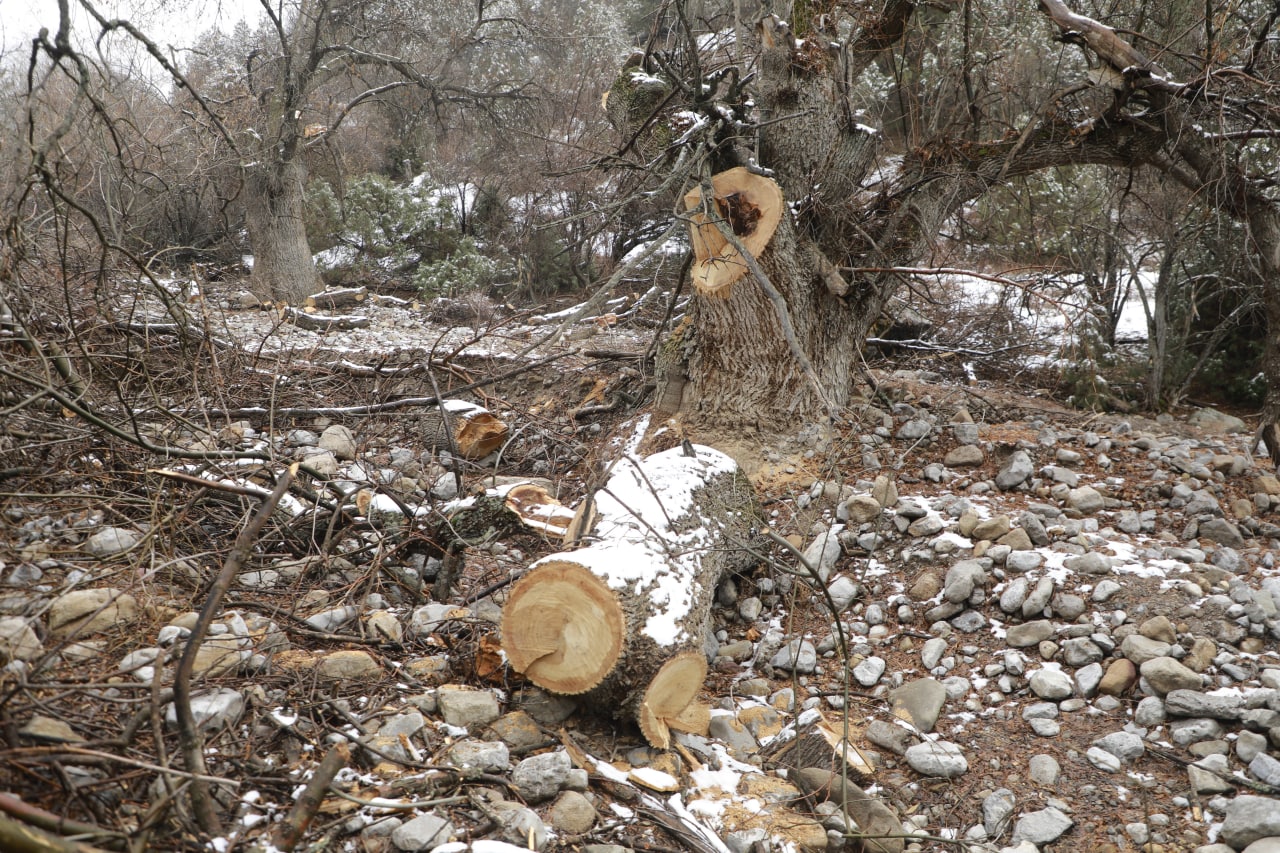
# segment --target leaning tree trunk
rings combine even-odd
[[[254,259],[251,283],[260,296],[293,304],[302,304],[307,297],[321,289],[306,234],[303,215],[306,167],[296,159],[268,166],[264,164],[249,170],[245,184],[246,223]]]
[[[560,694],[581,696],[582,704],[617,717],[635,720],[651,745],[669,747],[669,730],[705,730],[708,710],[695,700],[708,670],[705,654],[711,605],[718,582],[727,572],[743,568],[751,561],[742,548],[756,517],[753,490],[731,458],[709,447],[694,446],[691,457],[680,446],[640,460],[624,456],[606,485],[579,512],[592,518],[589,545],[543,558],[513,587],[501,620],[502,647],[512,667],[543,688]]]
[[[1270,207],[1258,207],[1248,220],[1250,227],[1250,235],[1259,259],[1263,285],[1263,300],[1267,325],[1262,362],[1263,373],[1267,386],[1261,419],[1261,437],[1273,462],[1280,466],[1280,211],[1274,204]]]

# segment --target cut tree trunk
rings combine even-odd
[[[670,729],[705,731],[709,710],[696,701],[706,673],[706,645],[711,604],[719,581],[729,572],[746,568],[752,560],[742,549],[756,516],[754,495],[747,481],[731,458],[709,447],[694,446],[692,457],[679,447],[640,460],[624,456],[607,483],[591,500],[594,526],[586,546],[542,559],[512,589],[501,623],[503,648],[512,667],[543,688],[560,694],[580,696],[584,706],[637,721],[648,742],[662,749],[670,745]]]
[[[481,406],[460,400],[448,400],[440,407],[426,411],[421,416],[422,432],[425,444],[432,449],[456,450],[465,459],[480,459],[499,449],[507,439],[510,430],[506,423]]]
[[[290,307],[284,307],[282,314],[284,318],[301,328],[313,331],[325,332],[335,330],[349,330],[369,327],[371,321],[368,317],[349,315],[331,315],[309,312]]]
[[[366,287],[334,288],[329,288],[309,296],[304,300],[303,307],[324,310],[329,310],[356,305],[365,301],[369,295]]]

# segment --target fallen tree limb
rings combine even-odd
[[[555,554],[537,562],[512,589],[501,622],[502,644],[511,665],[541,687],[565,695],[580,695],[585,706],[637,721],[651,745],[668,748],[671,728],[694,731],[706,728],[708,710],[695,700],[706,674],[705,649],[711,603],[722,576],[749,565],[750,558],[734,544],[744,541],[755,518],[755,497],[749,484],[732,459],[709,447],[688,446],[693,455],[678,447],[641,460],[625,456],[605,486],[593,496],[587,546]]]
[[[0,794],[0,811],[11,817],[0,816],[0,850],[11,851],[15,853],[102,853],[101,849],[82,842],[66,839],[55,833],[78,836],[123,837],[118,833],[87,823],[66,819],[25,802],[11,794]]]
[[[338,316],[309,312],[286,306],[283,310],[283,318],[303,329],[315,331],[349,330],[369,327],[371,322],[368,317],[349,315]]]

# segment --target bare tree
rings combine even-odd
[[[1272,328],[1280,328],[1280,213],[1265,153],[1274,164],[1274,141],[1280,134],[1280,93],[1273,84],[1277,53],[1273,32],[1280,8],[1264,3],[1205,8],[1203,50],[1162,52],[1171,72],[1098,19],[1073,12],[1060,0],[1044,0],[1040,28],[1021,27],[1009,50],[1026,72],[1028,55],[1039,55],[1035,84],[1015,94],[1035,107],[1018,115],[994,71],[979,77],[966,62],[951,73],[970,74],[960,85],[975,106],[943,122],[912,122],[912,146],[893,152],[881,134],[863,123],[857,96],[887,54],[900,51],[919,11],[918,3],[893,0],[876,8],[796,4],[797,32],[775,14],[758,18],[755,67],[741,69],[711,55],[692,33],[646,51],[622,71],[610,92],[608,109],[635,163],[659,166],[657,179],[702,186],[709,175],[740,166],[778,184],[787,207],[766,249],[751,258],[721,251],[718,262],[750,267],[738,284],[695,300],[691,322],[667,345],[662,377],[667,404],[713,428],[774,430],[819,409],[834,414],[849,402],[862,340],[900,283],[893,269],[926,259],[940,247],[938,234],[962,206],[1011,180],[1049,168],[1087,164],[1160,170],[1249,227],[1253,257],[1269,286],[1267,303]],[[1272,334],[1264,364],[1271,387],[1265,414],[1273,452],[1279,453],[1274,424],[1280,420],[1280,338]],[[742,201],[719,197],[713,205],[694,194],[693,203],[746,239],[756,219],[730,210]],[[966,3],[937,7],[966,13],[947,22],[930,19],[927,33],[946,25],[963,29],[977,11],[994,20],[996,4]],[[1035,10],[1029,2],[1005,9],[1029,21]],[[678,2],[670,10],[685,30],[691,25]]]

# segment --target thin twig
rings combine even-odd
[[[249,558],[254,544],[299,469],[299,463],[294,463],[281,477],[275,488],[237,538],[218,576],[210,588],[207,600],[199,615],[174,676],[174,700],[180,745],[187,768],[193,773],[206,774],[203,738],[196,725],[191,708],[191,683],[196,656],[225,595],[235,577]],[[222,830],[209,787],[203,779],[195,779],[192,786],[191,799],[200,828],[210,835],[222,835]]]

